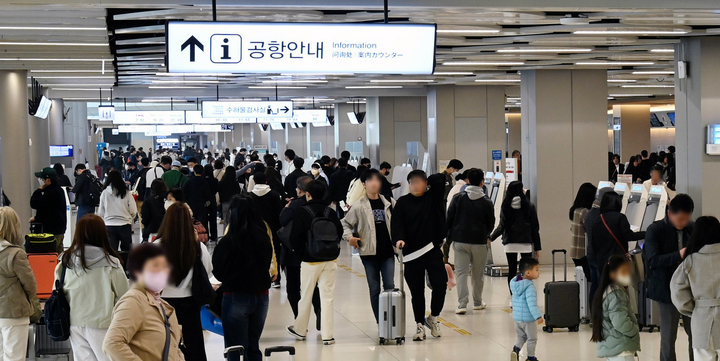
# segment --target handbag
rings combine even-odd
[[[624,251],[626,260],[631,262],[633,261],[632,257],[629,252],[625,250],[625,246],[624,248],[621,243],[617,237],[610,228],[604,218],[604,215],[601,215],[601,219],[605,227],[610,234],[623,251]]]
[[[196,260],[193,268],[192,291],[193,300],[199,305],[213,304],[216,296],[216,292],[213,288],[211,283],[210,283],[208,274],[201,260],[202,254],[199,254]]]
[[[70,306],[64,293],[64,281],[66,272],[66,268],[63,264],[60,279],[55,282],[55,289],[45,305],[44,312],[47,332],[51,339],[56,342],[65,341],[69,339],[70,333]]]

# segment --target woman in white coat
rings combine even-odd
[[[129,251],[132,243],[132,224],[137,214],[137,206],[132,195],[128,190],[120,172],[115,170],[108,173],[105,183],[106,188],[101,194],[100,201],[97,214],[101,217],[105,223],[110,243],[113,249],[118,250]]]

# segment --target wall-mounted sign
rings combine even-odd
[[[170,21],[167,26],[168,72],[225,73],[358,73],[381,74],[433,74],[435,63],[436,26],[431,24],[285,23],[211,22],[198,22]]]
[[[283,118],[287,120],[293,116],[293,106],[292,101],[204,101],[202,104],[202,118],[268,118],[277,121]]]
[[[98,120],[101,121],[113,121],[115,117],[115,107],[111,105],[108,106],[104,105],[100,105],[102,106],[98,106],[98,116],[99,116]]]
[[[256,123],[256,118],[203,118],[202,111],[186,111],[186,124],[219,124],[252,123]]]
[[[113,124],[143,124],[147,125],[154,124],[184,124],[185,120],[185,111],[115,111],[115,119],[113,120]]]
[[[502,160],[503,156],[503,151],[501,150],[492,150],[492,160],[496,161],[498,160]]]

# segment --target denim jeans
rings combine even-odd
[[[224,294],[222,304],[222,318],[225,347],[241,345],[245,347],[246,353],[246,360],[251,361],[262,361],[263,355],[260,348],[259,343],[263,330],[268,311],[269,297],[267,294],[258,294],[239,292]],[[235,353],[227,356],[229,361],[239,361],[241,356]]]
[[[379,320],[379,296],[381,292],[380,283],[382,277],[383,290],[391,290],[395,288],[394,283],[394,275],[395,261],[393,256],[383,259],[378,259],[374,256],[367,257],[360,257],[364,266],[369,289],[372,309],[376,320]]]
[[[85,215],[90,214],[94,214],[95,210],[95,206],[78,206],[77,209],[77,216],[76,223],[80,221],[81,218]]]

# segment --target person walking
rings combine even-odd
[[[250,194],[251,198],[254,200],[255,209],[260,215],[263,220],[270,230],[275,253],[277,254],[281,252],[281,243],[277,233],[281,227],[279,221],[280,213],[283,207],[282,200],[282,196],[277,192],[271,189],[267,182],[268,181],[264,173],[256,173],[254,177],[256,184]],[[273,288],[280,288],[281,286],[279,274],[273,282]]]
[[[536,207],[527,197],[522,181],[513,181],[508,186],[506,194],[502,204],[499,224],[490,236],[489,242],[501,236],[508,262],[508,284],[518,274],[518,254],[523,258],[538,258],[541,247],[541,242],[539,232],[539,224]]]
[[[193,172],[187,177],[188,181],[182,188],[186,198],[186,202],[189,206],[195,219],[203,225],[207,231],[209,228],[209,214],[208,210],[215,202],[215,198],[211,188],[203,176],[204,169],[201,165],[197,164],[194,167]]]
[[[448,278],[441,249],[446,233],[444,193],[445,174],[436,174],[429,177],[422,170],[414,170],[408,174],[407,179],[410,189],[410,193],[399,198],[393,210],[393,221],[391,225],[393,242],[403,255],[405,270],[404,274],[411,296],[411,300],[416,328],[416,332],[413,337],[413,341],[425,341],[425,325],[429,328],[433,337],[441,337],[442,333],[438,317],[444,305]],[[430,316],[425,319],[425,296],[426,272],[432,291]]]
[[[144,201],[141,210],[141,221],[143,225],[142,234],[142,241],[147,242],[156,235],[164,218],[166,210],[165,207],[165,202],[168,192],[165,182],[161,179],[154,179],[147,196]]]
[[[694,336],[691,345],[695,361],[717,361],[720,353],[720,315],[718,311],[720,295],[720,290],[717,286],[717,275],[714,271],[716,265],[720,264],[720,223],[716,217],[704,216],[699,218],[695,224],[695,229],[690,238],[684,260],[674,273],[670,283],[672,303],[684,317],[690,318],[690,327]]]
[[[451,199],[447,212],[447,243],[451,245],[455,253],[455,268],[458,291],[458,307],[455,312],[459,314],[467,314],[467,305],[469,300],[468,277],[472,276],[473,294],[473,310],[480,310],[485,309],[486,305],[483,301],[482,294],[484,286],[484,270],[487,262],[488,252],[488,246],[487,239],[495,224],[494,206],[484,193],[482,187],[484,180],[484,172],[479,169],[471,169],[466,176],[467,187],[464,192],[459,193]]]
[[[136,203],[128,190],[122,177],[119,171],[113,170],[108,173],[105,182],[105,190],[101,193],[99,206],[97,214],[102,217],[107,228],[110,243],[113,249],[125,251],[129,251],[132,244],[132,224],[137,214]]]
[[[222,211],[222,217],[227,227],[227,220],[229,216],[229,203],[234,196],[241,193],[241,189],[236,177],[236,169],[232,166],[228,166],[224,174],[222,179],[218,184],[218,191],[219,199]]]
[[[241,345],[245,348],[248,361],[261,361],[263,357],[259,344],[268,312],[270,283],[277,277],[277,266],[273,264],[273,245],[262,219],[255,209],[254,201],[249,196],[236,196],[230,204],[227,235],[219,241],[214,251],[212,260],[215,277],[222,282],[223,297],[222,302],[222,319],[225,347]],[[240,361],[240,356],[232,353],[227,360]]]
[[[537,298],[537,292],[534,280],[538,279],[540,274],[539,263],[536,258],[529,257],[525,257],[520,260],[519,273],[511,280],[510,285],[512,293],[512,313],[515,324],[515,329],[517,336],[511,355],[511,361],[519,361],[519,355],[523,347],[527,344],[527,357],[526,361],[537,361],[536,354],[536,350],[538,338],[537,333],[537,326],[544,322],[541,311],[539,310]]]
[[[322,305],[321,316],[322,321],[321,334],[324,345],[331,345],[335,344],[334,333],[334,310],[333,301],[337,268],[337,260],[318,259],[308,252],[309,238],[314,234],[310,232],[316,218],[325,218],[335,225],[338,241],[342,238],[343,228],[335,213],[330,210],[322,200],[326,191],[326,187],[321,181],[313,180],[308,185],[306,194],[307,204],[295,214],[290,238],[294,252],[298,253],[302,261],[301,270],[301,297],[298,307],[298,315],[293,325],[287,327],[287,331],[299,340],[305,340],[313,296],[316,286],[319,288]],[[332,236],[328,234],[324,236]]]
[[[75,193],[75,204],[77,208],[77,223],[84,215],[95,213],[95,204],[92,198],[91,191],[91,185],[95,178],[90,171],[86,167],[84,164],[80,163],[75,166],[75,185],[72,189],[72,192]]]
[[[204,167],[203,176],[205,181],[209,187],[210,195],[209,204],[207,208],[207,217],[209,236],[209,240],[215,242],[218,238],[218,230],[217,226],[218,222],[217,216],[218,212],[218,202],[217,198],[218,188],[218,181],[213,174],[213,166],[207,163]]]
[[[70,340],[74,357],[79,360],[98,361],[109,360],[102,350],[103,341],[111,322],[113,307],[129,289],[128,282],[117,253],[110,245],[107,231],[104,222],[99,216],[91,214],[83,217],[77,224],[71,246],[63,254],[55,270],[55,279],[57,283],[64,276],[63,290],[70,307]]]
[[[362,173],[360,180],[365,190],[364,194],[346,214],[341,222],[344,230],[343,239],[353,247],[357,249],[364,267],[370,294],[371,305],[376,321],[379,321],[379,297],[382,290],[393,290],[395,286],[394,279],[395,261],[391,235],[392,203],[381,194],[383,177],[378,170],[369,169]]]
[[[295,187],[298,178],[308,175],[301,169],[304,165],[304,159],[299,157],[291,160],[293,167],[291,172],[286,175],[284,184],[285,196],[286,198],[290,198],[294,197],[295,193]]]
[[[155,179],[161,179],[165,172],[169,170],[173,161],[170,156],[165,155],[160,158],[160,160],[155,167],[148,171],[145,175],[146,197],[148,197],[150,192],[147,192]]]
[[[42,313],[37,295],[37,283],[23,246],[24,239],[21,233],[21,224],[17,214],[11,207],[0,207],[0,347],[0,359],[7,361],[25,361],[28,341],[30,322],[37,322],[40,318]]]
[[[162,292],[162,298],[166,301],[175,309],[178,321],[182,328],[183,341],[184,345],[181,349],[186,359],[202,361],[206,360],[205,346],[200,317],[200,306],[193,298],[193,285],[195,266],[203,266],[208,276],[212,276],[212,260],[205,245],[197,240],[197,234],[194,228],[189,206],[185,203],[175,202],[168,208],[154,243],[160,244],[165,251],[171,268],[169,282]]]
[[[103,351],[110,360],[175,361],[184,361],[185,357],[179,348],[183,335],[175,310],[170,304],[163,300],[160,296],[168,281],[170,269],[164,250],[156,245],[147,243],[133,248],[128,257],[127,270],[134,285],[116,304],[113,311],[111,324],[103,341]]]
[[[67,205],[65,191],[58,184],[56,171],[53,168],[47,167],[36,173],[35,174],[41,184],[40,188],[36,189],[32,195],[30,201],[31,208],[36,210],[36,215],[29,221],[32,223],[36,222],[42,224],[42,232],[53,234],[57,241],[57,254],[61,253],[64,249],[63,244],[65,233],[67,226]]]
[[[672,302],[671,293],[671,278],[678,267],[686,257],[688,244],[696,226],[692,221],[692,214],[694,210],[694,202],[688,194],[678,194],[669,204],[665,219],[653,223],[648,227],[643,248],[643,257],[646,267],[646,274],[647,296],[659,305],[661,342],[660,361],[676,361],[675,345],[677,336],[679,321],[682,317],[684,330],[688,336],[690,360],[693,360],[691,319],[689,317],[681,314]]]
[[[590,271],[586,250],[586,243],[587,245],[586,234],[587,230],[585,222],[586,217],[591,208],[596,197],[597,187],[590,183],[584,183],[579,188],[572,206],[569,212],[569,216],[571,223],[571,237],[570,255],[576,266],[581,266],[589,279]]]

